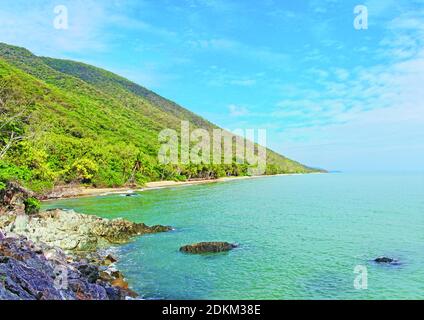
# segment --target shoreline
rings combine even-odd
[[[25,218],[25,225],[31,225],[22,230],[18,230],[20,223],[17,215],[14,222],[0,229],[8,232],[16,232],[22,240],[15,239],[12,241],[35,241],[36,246],[47,246],[45,250],[40,257],[48,260],[47,250],[63,250],[62,267],[71,270],[76,267],[76,272],[82,284],[88,288],[90,282],[98,284],[94,292],[86,291],[84,298],[93,299],[136,299],[142,297],[142,293],[133,291],[130,283],[128,283],[124,275],[116,268],[114,263],[118,260],[108,250],[116,245],[128,242],[131,238],[145,234],[171,231],[172,227],[160,226],[148,227],[142,223],[138,224],[118,219],[110,220],[65,210],[56,209],[42,212],[32,218]],[[144,187],[139,189],[119,188],[86,188],[71,186],[58,188],[55,199],[87,197],[112,194],[129,194],[137,192],[159,189],[219,182],[225,182],[259,178],[281,176],[304,175],[302,174],[277,174],[279,175],[233,177],[227,177],[216,179],[178,182],[174,181],[160,181],[147,183]],[[67,287],[69,297],[76,300],[81,297]],[[56,293],[49,283],[49,287],[45,291],[52,295]],[[107,256],[99,252],[106,250]],[[47,275],[39,274],[40,279]],[[48,279],[53,278],[47,273]],[[76,255],[72,255],[75,249]],[[22,278],[27,276],[23,273]],[[47,238],[51,241],[45,242]]]
[[[214,179],[186,181],[162,181],[148,182],[144,187],[138,188],[125,187],[109,188],[99,188],[89,187],[87,188],[79,186],[78,187],[62,186],[57,187],[58,190],[47,194],[45,198],[41,199],[41,201],[45,202],[63,199],[69,199],[89,197],[118,194],[131,194],[135,192],[139,192],[176,187],[183,186],[188,186],[204,184],[228,182],[242,180],[264,178],[268,177],[291,176],[317,174],[324,174],[320,172],[314,172],[310,173],[301,173],[279,174],[273,175],[251,176],[225,177]]]
[[[40,212],[31,216],[19,215],[14,211],[0,217],[0,258],[2,265],[1,271],[8,270],[13,270],[13,277],[6,271],[7,286],[0,282],[0,300],[9,298],[21,300],[31,300],[35,299],[58,300],[64,299],[75,300],[117,300],[142,299],[142,295],[132,290],[125,276],[118,268],[115,263],[119,261],[120,256],[115,256],[116,252],[113,248],[130,242],[133,238],[145,235],[172,231],[172,227],[159,225],[150,226],[121,219],[108,219],[76,212],[72,210],[53,209]],[[57,288],[57,282],[62,274],[66,277],[70,276],[71,282]],[[55,273],[60,269],[61,274]],[[30,286],[24,286],[29,282]]]

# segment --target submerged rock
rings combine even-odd
[[[181,252],[194,254],[211,253],[223,252],[231,250],[237,247],[237,245],[226,242],[202,242],[200,243],[193,244],[189,245],[186,245],[180,248]]]
[[[128,193],[124,195],[126,196],[124,197],[135,197],[139,195],[135,193]]]
[[[384,263],[388,264],[396,262],[396,260],[388,257],[379,257],[375,259],[374,258],[374,262],[383,264]]]

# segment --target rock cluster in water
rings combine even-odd
[[[197,243],[183,246],[180,249],[181,252],[194,254],[211,253],[225,252],[237,247],[237,245],[226,242],[200,242],[202,243]]]
[[[375,259],[374,258],[374,262],[382,264],[388,264],[397,263],[397,260],[387,257],[379,257]]]

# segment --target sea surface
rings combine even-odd
[[[44,208],[65,208],[109,218],[119,217],[151,225],[160,224],[173,226],[176,231],[139,237],[130,243],[115,248],[120,258],[118,266],[126,276],[132,288],[148,299],[402,299],[424,299],[424,174],[321,174],[309,175],[281,176],[144,191],[133,197],[113,195],[63,200],[45,203]],[[227,253],[207,255],[188,255],[179,252],[179,246],[202,241],[227,241],[239,244],[239,248]],[[398,259],[396,265],[379,265],[372,260],[380,255]]]

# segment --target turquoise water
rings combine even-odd
[[[122,217],[137,222],[171,225],[177,229],[173,232],[141,237],[118,248],[120,259],[119,268],[124,272],[132,287],[146,298],[175,299],[391,299],[424,299],[424,174],[374,175],[329,174],[323,175],[280,176],[140,192],[136,197],[124,197],[119,195],[63,200],[47,203],[45,207],[71,208],[84,213],[110,218]],[[201,241],[226,241],[239,243],[240,247],[228,253],[198,256],[182,254],[178,250],[181,245]],[[354,268],[358,265],[366,266],[368,273],[368,290],[354,290]],[[398,259],[400,264],[396,266],[376,265],[371,259],[383,255]]]

